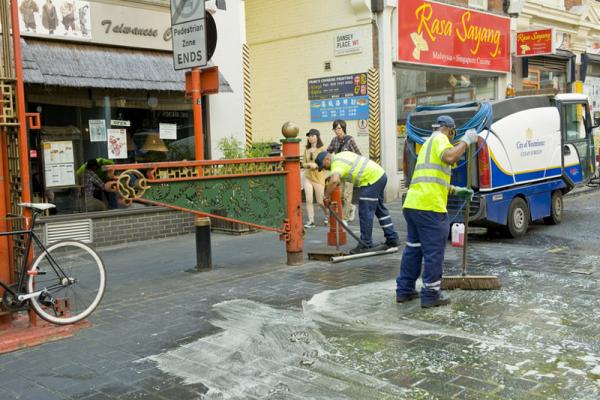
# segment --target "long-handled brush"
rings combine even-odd
[[[470,204],[471,199],[469,197],[466,202],[464,213],[464,238],[462,264],[462,274],[458,276],[443,276],[442,278],[441,289],[446,290],[460,289],[467,290],[493,290],[501,288],[501,284],[498,278],[492,275],[485,276],[467,275],[467,254],[468,232],[468,228]],[[467,187],[471,188],[471,145],[468,146],[467,171]]]

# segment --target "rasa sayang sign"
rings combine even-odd
[[[398,60],[402,62],[503,72],[510,72],[510,19],[490,14],[423,0],[399,0],[398,11]]]

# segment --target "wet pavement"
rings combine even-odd
[[[471,274],[498,275],[503,287],[498,291],[450,291],[452,305],[423,311],[417,300],[400,306],[394,302],[394,281],[399,265],[400,253],[336,264],[309,262],[299,267],[285,266],[284,246],[273,233],[263,232],[241,237],[213,235],[213,271],[201,273],[189,272],[194,264],[194,239],[191,235],[148,243],[100,249],[109,270],[109,288],[100,309],[91,317],[92,326],[72,338],[0,356],[0,400],[9,399],[505,399],[600,399],[600,289],[600,237],[595,217],[600,213],[600,190],[565,197],[564,223],[556,227],[536,223],[522,240],[491,238],[482,233],[470,236],[469,266]],[[463,250],[447,247],[445,274],[458,274]],[[322,246],[327,229],[322,226],[307,232],[306,248]],[[405,230],[398,203],[390,205],[396,225]]]

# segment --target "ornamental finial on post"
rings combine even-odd
[[[282,135],[287,139],[295,138],[299,135],[299,130],[298,126],[294,123],[290,121],[287,122],[282,125]]]

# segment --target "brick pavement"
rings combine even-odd
[[[472,273],[498,274],[504,284],[501,292],[451,292],[452,306],[424,311],[415,302],[400,306],[393,303],[393,280],[398,271],[399,254],[338,264],[311,262],[299,267],[284,266],[283,246],[272,233],[259,233],[244,237],[213,236],[214,269],[207,273],[187,272],[194,264],[192,235],[101,250],[109,269],[109,288],[103,304],[91,318],[93,325],[72,338],[0,356],[0,399],[253,399],[345,398],[368,399],[396,398],[421,399],[594,399],[599,397],[600,348],[595,323],[598,319],[598,254],[567,240],[540,240],[533,245],[475,235],[469,261]],[[446,273],[458,271],[461,250],[448,248]],[[314,247],[325,234],[325,227],[308,232],[307,244]],[[402,227],[398,206],[391,206],[396,224]]]

